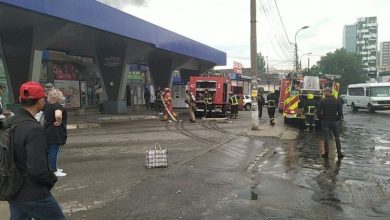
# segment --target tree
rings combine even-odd
[[[258,74],[263,74],[267,73],[265,71],[265,63],[264,56],[262,56],[261,52],[257,54],[257,68]]]
[[[366,81],[368,79],[362,65],[361,58],[358,54],[348,52],[344,49],[337,49],[335,52],[326,54],[323,58],[322,56],[320,61],[317,62],[321,74],[326,74],[339,75],[342,77],[338,80],[340,83],[340,91],[345,93],[349,84],[361,83]]]
[[[307,68],[303,70],[302,74],[305,76],[319,76],[320,74],[320,70],[318,65],[314,65],[309,69],[307,69]]]

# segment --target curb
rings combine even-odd
[[[118,121],[122,121],[141,120],[149,120],[160,119],[159,117],[153,116],[111,116],[107,117],[101,117],[97,118],[97,121],[99,122]],[[79,124],[68,124],[67,127],[68,130],[78,129],[93,128],[97,128],[102,126],[98,123],[77,123]]]
[[[92,123],[85,123],[81,124],[69,124],[66,126],[67,130],[79,129],[86,128],[96,128],[101,127],[100,124]]]
[[[113,116],[109,117],[100,117],[99,116],[98,121],[107,121],[114,120],[112,121],[127,120],[148,120],[159,119],[159,117],[153,116]]]

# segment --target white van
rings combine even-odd
[[[390,110],[390,82],[386,82],[384,83],[371,83],[353,84],[349,85],[346,98],[348,106],[351,106],[352,111],[356,111],[360,108],[361,109],[368,109],[369,112],[374,112],[377,110]]]

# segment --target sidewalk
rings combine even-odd
[[[67,129],[89,128],[93,128],[100,127],[100,122],[115,121],[138,120],[148,120],[159,119],[159,112],[149,109],[144,108],[146,107],[137,107],[136,110],[129,109],[129,111],[125,114],[102,114],[96,109],[85,109],[84,114],[80,115],[78,111],[74,110],[68,111],[68,122]]]
[[[67,129],[71,129],[94,128],[100,127],[100,123],[105,122],[125,121],[140,120],[160,120],[160,113],[152,109],[147,109],[144,107],[139,107],[139,106],[135,109],[131,109],[125,114],[118,115],[116,114],[102,114],[96,109],[85,109],[84,115],[78,115],[76,111],[68,111],[68,122]],[[268,117],[264,115],[260,122],[260,126],[259,130],[255,130],[247,129],[240,132],[240,135],[250,137],[273,137],[282,139],[287,140],[292,140],[296,139],[299,135],[299,130],[296,129],[289,126],[284,125],[282,116],[281,118],[277,112],[276,117],[276,125],[271,127],[268,123]],[[187,115],[187,109],[173,109],[179,115]],[[224,121],[229,119],[219,118],[205,118],[204,121]],[[244,112],[244,115],[246,111],[242,111],[241,116]],[[241,120],[238,120],[239,123]]]

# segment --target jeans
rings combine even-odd
[[[324,141],[325,154],[329,152],[329,136],[331,130],[333,134],[335,139],[337,151],[338,154],[341,154],[341,145],[339,132],[338,127],[338,122],[336,121],[323,121],[322,120],[321,125]]]
[[[49,152],[48,156],[49,166],[52,171],[56,171],[57,170],[58,160],[58,156],[61,146],[60,144],[50,144],[49,147]]]
[[[262,116],[263,105],[258,105],[258,117],[261,118]]]
[[[11,217],[10,215],[10,220],[30,220],[33,218],[37,220],[62,220],[66,219],[59,205],[51,194],[49,196],[43,199],[33,201],[23,202],[9,202],[9,206]]]

